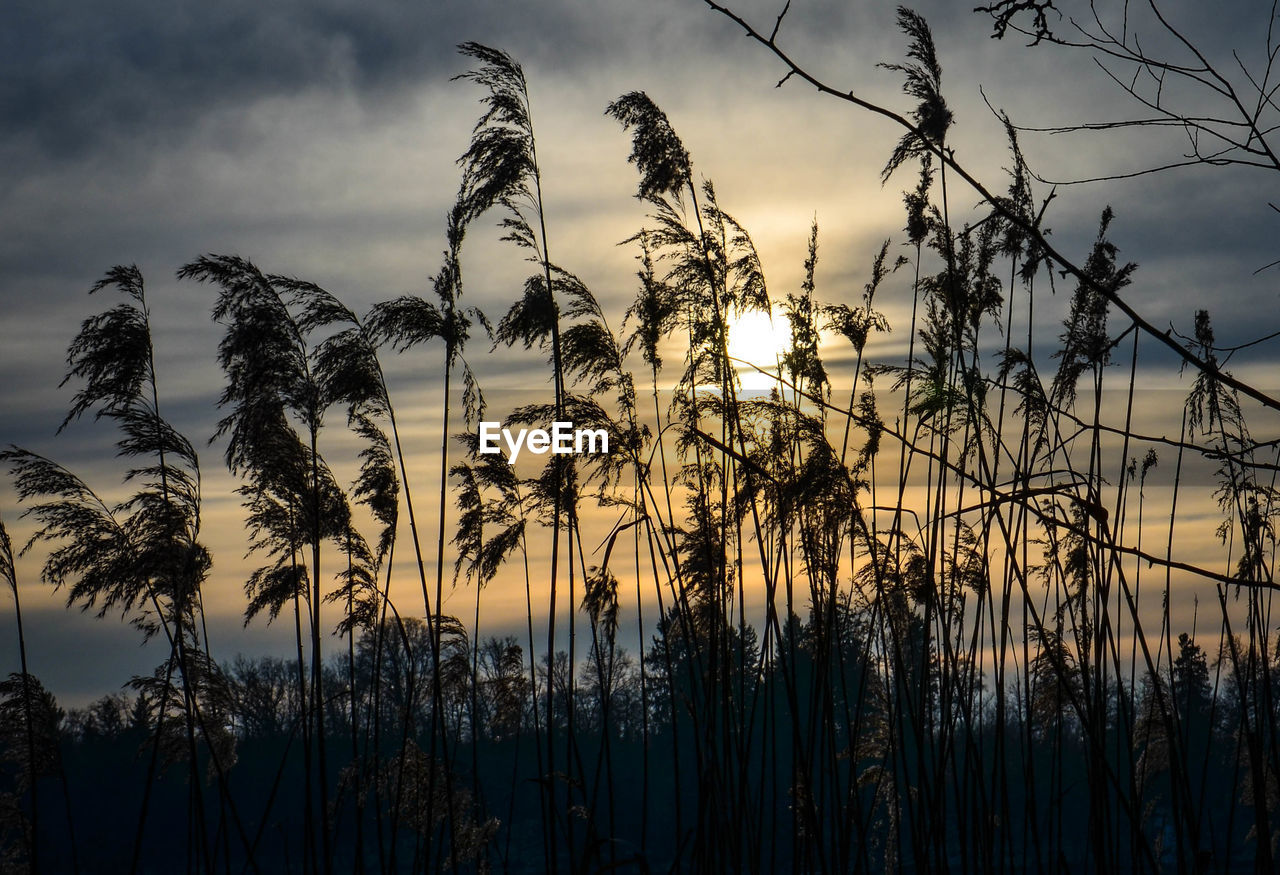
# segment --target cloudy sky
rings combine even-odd
[[[55,437],[73,387],[60,388],[67,344],[82,319],[108,304],[84,294],[110,265],[135,262],[147,277],[165,413],[201,447],[212,433],[219,382],[211,288],[174,280],[176,268],[202,253],[240,253],[268,271],[303,276],[335,292],[357,311],[398,294],[426,292],[443,246],[443,217],[459,182],[455,164],[477,115],[476,89],[451,79],[466,68],[454,46],[472,40],[503,48],[522,62],[530,82],[554,259],[580,275],[619,319],[634,282],[634,252],[617,245],[645,221],[627,156],[630,140],[602,110],[626,90],[643,89],[666,111],[692,153],[696,172],[714,180],[722,202],[756,237],[775,299],[798,286],[810,220],[821,225],[820,298],[855,301],[879,240],[901,234],[900,189],[912,183],[906,174],[882,187],[878,174],[899,133],[889,123],[793,82],[774,88],[783,71],[773,58],[698,0],[502,0],[199,2],[21,2],[9,6],[0,55],[0,444],[17,444],[63,461],[109,495],[121,478],[109,431],[86,420]],[[1048,221],[1062,250],[1082,258],[1105,204],[1117,210],[1113,238],[1141,269],[1128,297],[1155,323],[1189,331],[1196,307],[1211,306],[1222,343],[1250,341],[1277,328],[1275,271],[1254,272],[1276,258],[1275,171],[1200,168],[1123,181],[1060,188]],[[1008,159],[999,125],[983,99],[1031,127],[1132,118],[1140,112],[1087,55],[990,39],[990,21],[962,4],[929,1],[916,7],[932,24],[957,125],[951,139],[958,159],[999,191]],[[99,621],[62,608],[62,597],[38,581],[43,551],[37,546],[19,565],[33,671],[70,704],[115,687],[164,658],[114,617]],[[893,3],[793,0],[778,43],[822,79],[904,112],[897,74],[876,67],[904,52]],[[240,630],[244,540],[219,444],[205,448],[205,538],[217,561],[209,596],[216,654],[285,652],[285,640],[261,624]],[[1167,129],[1150,135],[1027,136],[1027,157],[1044,178],[1068,179],[1125,173],[1177,159],[1187,144]],[[1241,2],[1218,5],[1210,17],[1188,2],[1168,9],[1239,82],[1232,48],[1250,65],[1265,53],[1266,13]],[[513,298],[524,267],[490,229],[468,243],[468,297],[495,315]],[[430,470],[432,424],[440,421],[435,359],[430,352],[392,365],[425,470]],[[495,407],[526,392],[527,359],[476,351]],[[1275,389],[1272,346],[1242,352],[1235,369]],[[0,479],[0,515],[20,544],[31,533],[8,481]],[[18,666],[8,600],[0,602],[0,670]],[[766,31],[779,11],[774,2],[743,0],[734,7]],[[1149,385],[1178,387],[1177,369],[1153,354]],[[1051,339],[1062,329],[1051,302],[1037,330]],[[900,299],[883,302],[892,322],[905,305]],[[957,210],[977,204],[971,192],[959,191]],[[1274,420],[1261,419],[1254,434],[1274,432]]]

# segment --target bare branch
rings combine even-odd
[[[791,0],[787,0],[786,4],[778,16],[772,31],[769,37],[769,43],[773,44],[776,38],[783,20],[790,8]]]

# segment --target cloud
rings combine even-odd
[[[461,70],[454,44],[467,39],[521,45],[524,62],[560,70],[589,69],[631,45],[647,51],[670,39],[672,51],[683,51],[681,36],[696,38],[698,28],[687,28],[689,6],[610,3],[589,6],[570,0],[519,4],[492,0],[471,3],[328,0],[283,0],[266,5],[245,0],[210,3],[180,0],[158,6],[146,0],[104,4],[83,0],[61,0],[49,4],[23,3],[11,8],[0,53],[0,126],[5,140],[62,160],[82,158],[121,138],[160,141],[178,135],[196,120],[225,107],[243,106],[271,96],[296,96],[311,90],[348,91],[374,102],[395,97],[414,83],[443,80]]]
[[[263,5],[241,0],[211,4],[180,0],[159,7],[143,0],[114,4],[68,1],[19,6],[6,29],[8,45],[0,63],[5,129],[31,131],[37,144],[57,156],[83,156],[119,134],[179,129],[212,108],[270,94],[292,94],[317,85],[346,85],[373,92],[425,74],[440,65],[439,47],[430,40],[434,4],[311,2],[297,0]]]

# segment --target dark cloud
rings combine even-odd
[[[12,8],[0,44],[0,124],[8,137],[22,136],[53,157],[81,156],[122,135],[164,136],[219,106],[234,106],[272,95],[291,95],[312,88],[349,89],[374,99],[394,94],[408,83],[442,79],[462,69],[453,47],[464,39],[520,42],[530,57],[560,68],[592,64],[601,53],[617,53],[622,38],[660,36],[673,9],[651,8],[653,27],[640,28],[643,16],[611,3],[590,11],[572,0],[549,3],[480,2],[476,3],[326,0],[283,0],[266,4],[247,0],[207,3],[184,0],[162,4],[141,0],[104,4],[83,0],[49,3],[25,3]]]
[[[238,106],[272,95],[294,95],[309,89],[350,89],[370,101],[391,98],[413,83],[437,82],[463,69],[453,48],[462,40],[477,40],[513,50],[525,65],[573,74],[630,58],[652,67],[680,58],[690,84],[703,74],[703,63],[714,49],[719,64],[736,55],[763,64],[760,50],[745,51],[737,26],[692,0],[644,2],[562,0],[522,3],[494,0],[407,3],[400,0],[284,0],[268,3],[240,0],[210,3],[182,0],[161,4],[140,0],[106,4],[83,0],[60,0],[48,3],[24,2],[10,6],[0,52],[0,141],[16,141],[56,159],[87,155],[120,137],[165,138],[219,107]],[[784,39],[794,45],[848,44],[849,35],[892,24],[892,6],[874,7],[824,0],[796,5],[785,20]],[[779,9],[771,1],[744,4],[741,11],[759,28],[769,29]]]
[[[144,642],[142,635],[114,612],[98,619],[93,611],[86,612],[73,608],[61,609],[35,581],[23,588],[23,617],[29,670],[51,690],[64,708],[82,707],[105,694],[123,689],[131,677],[148,675],[168,658],[168,646],[162,634]],[[214,655],[222,662],[231,662],[238,652],[254,658],[267,655],[286,658],[293,656],[288,636],[281,637],[276,629],[261,622],[245,629],[235,616],[211,619],[209,636],[221,646]],[[0,641],[17,642],[17,632],[12,611],[0,612]],[[16,645],[0,654],[0,672],[6,674],[21,669]]]
[[[441,4],[403,3],[286,2],[263,4],[240,0],[207,4],[186,0],[158,5],[145,0],[108,4],[67,0],[53,3],[28,3],[15,8],[5,29],[0,76],[5,130],[29,132],[41,147],[59,155],[84,154],[118,133],[177,129],[212,107],[276,93],[287,94],[318,85],[349,85],[362,90],[386,89],[441,65],[441,43],[433,24]]]

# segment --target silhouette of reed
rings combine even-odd
[[[651,96],[632,90],[604,108],[630,138],[645,226],[622,243],[637,252],[634,297],[618,316],[552,256],[529,84],[514,57],[474,42],[460,46],[481,101],[430,293],[379,302],[361,319],[330,291],[225,254],[197,257],[178,276],[214,286],[224,386],[217,429],[259,566],[245,580],[245,621],[293,616],[294,657],[214,661],[200,594],[212,561],[200,543],[200,470],[193,446],[162,418],[147,301],[137,268],[115,267],[91,291],[118,288],[125,301],[85,321],[67,356],[77,390],[64,426],[88,412],[117,426],[130,496],[112,504],[56,461],[14,446],[0,454],[38,530],[24,550],[47,549],[42,577],[80,607],[120,614],[169,645],[168,660],[121,695],[65,715],[28,669],[14,550],[0,525],[0,573],[14,595],[23,671],[0,684],[0,858],[6,866],[78,871],[100,835],[121,828],[134,842],[103,865],[140,871],[548,871],[848,872],[1271,871],[1279,839],[1280,747],[1273,626],[1277,442],[1255,440],[1245,419],[1274,416],[1275,400],[1229,373],[1206,310],[1196,311],[1192,335],[1157,332],[1124,298],[1142,272],[1121,258],[1126,223],[1107,206],[1078,261],[1051,246],[1045,222],[1051,200],[1025,162],[1014,123],[997,116],[1010,147],[1006,194],[982,186],[952,153],[941,60],[926,20],[900,8],[905,60],[884,65],[914,104],[903,114],[816,79],[777,46],[786,7],[768,35],[728,9],[708,2],[820,92],[902,125],[881,180],[912,171],[901,229],[865,255],[870,270],[860,287],[827,289],[817,220],[808,227],[798,286],[771,290],[753,240]],[[512,465],[479,447],[487,360],[466,353],[476,327],[549,382],[505,414],[509,428],[565,421],[609,432],[609,452]],[[383,362],[427,345],[442,348],[436,507],[413,503],[421,463],[405,447]],[[463,240],[474,222],[495,214],[504,239],[533,267],[497,325],[463,302]],[[1177,440],[1147,434],[1137,368],[1153,342],[1173,351],[1192,378]],[[775,313],[790,339],[774,362],[732,357],[729,337],[747,312]],[[1177,539],[1206,505],[1216,507],[1221,570],[1185,561]],[[521,637],[493,634],[486,597],[494,586],[525,589]],[[1046,284],[1070,295],[1053,349],[1034,307]],[[1046,4],[996,4],[999,27],[1021,10],[1047,35]],[[466,620],[443,613],[450,587],[471,587]],[[422,610],[392,599],[399,576],[416,577]],[[1183,475],[1195,463],[1214,470],[1209,490]],[[762,371],[771,388],[744,392],[741,375]],[[128,787],[114,813],[99,810],[111,787]],[[978,220],[959,224],[961,198],[975,198]],[[407,537],[413,556],[408,576],[393,560]],[[324,427],[335,407],[346,413],[346,430]],[[422,537],[435,511],[435,554]],[[1146,493],[1166,481],[1169,507]]]

